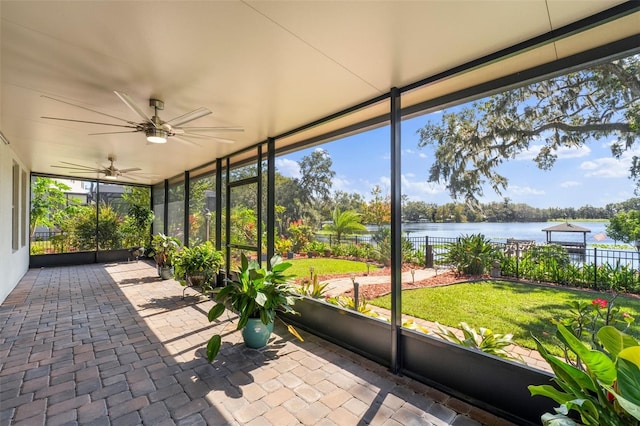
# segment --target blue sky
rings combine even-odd
[[[553,168],[547,171],[539,170],[533,160],[540,146],[533,146],[513,160],[507,161],[498,171],[509,179],[509,186],[500,197],[488,186],[480,202],[502,201],[504,197],[509,197],[513,203],[525,203],[534,207],[578,207],[586,205],[602,207],[609,203],[619,202],[634,197],[634,182],[628,178],[628,171],[633,155],[640,155],[640,149],[627,151],[619,161],[611,156],[609,145],[614,139],[594,141],[579,149],[564,149],[558,153],[558,158]],[[389,149],[389,128],[384,127],[276,158],[276,166],[283,175],[293,177],[300,176],[296,162],[315,149],[322,148],[328,151],[333,161],[333,169],[336,173],[332,189],[348,192],[358,192],[368,198],[373,185],[381,185],[384,193],[388,193],[390,160]],[[433,147],[419,149],[417,131],[429,120],[439,120],[439,112],[402,121],[402,192],[413,201],[422,201],[442,204],[452,201],[444,185],[427,183],[428,172],[433,160]]]

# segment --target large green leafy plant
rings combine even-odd
[[[293,286],[289,284],[294,275],[286,275],[285,271],[292,266],[290,262],[282,262],[281,256],[274,256],[270,262],[270,270],[261,267],[257,261],[248,261],[246,255],[242,252],[240,268],[235,278],[227,280],[227,285],[219,291],[216,297],[217,304],[208,311],[208,318],[211,323],[223,314],[226,309],[230,309],[239,315],[237,330],[244,328],[250,318],[260,318],[265,325],[274,322],[277,311],[294,314],[296,313],[292,306],[297,297]],[[209,339],[206,352],[208,360],[212,361],[217,355],[221,346],[221,334],[216,334]],[[302,341],[301,338],[292,326],[288,326],[289,331]]]
[[[597,333],[597,338],[602,350],[590,349],[568,329],[558,322],[558,335],[573,353],[579,365],[575,366],[552,355],[536,340],[539,353],[548,362],[555,374],[554,380],[559,388],[549,385],[532,385],[528,387],[532,395],[541,395],[552,399],[561,405],[555,409],[556,413],[545,413],[542,417],[543,424],[552,426],[581,425],[601,425],[630,426],[640,424],[640,346],[636,340],[611,326],[603,326]]]
[[[191,248],[185,246],[173,256],[174,273],[181,285],[202,285],[207,290],[211,285],[216,275],[224,263],[223,253],[217,250],[211,241],[207,241]],[[195,283],[195,277],[201,278],[202,282]]]
[[[181,243],[177,238],[166,235],[162,233],[154,235],[152,242],[153,249],[155,253],[155,259],[158,267],[168,267],[172,266],[173,258],[180,248]]]
[[[446,244],[446,252],[443,257],[444,262],[454,265],[459,272],[470,275],[479,275],[483,274],[485,270],[498,256],[496,247],[483,234],[474,234],[470,235],[463,235],[455,242]]]

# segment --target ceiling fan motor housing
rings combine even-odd
[[[151,98],[149,101],[149,106],[154,108],[158,110],[163,110],[164,108],[164,102],[161,100]]]

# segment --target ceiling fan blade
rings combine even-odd
[[[40,96],[49,99],[69,105],[89,111],[102,115],[122,121],[133,125],[136,125],[137,123],[118,117],[105,113],[88,108],[80,105],[75,104],[65,101],[44,95]],[[98,124],[105,124],[103,123],[95,123]],[[47,117],[42,117],[45,118],[49,118]]]
[[[143,170],[141,169],[136,167],[136,168],[119,169],[118,172],[121,173],[127,173],[137,171]]]
[[[183,143],[188,144],[194,146],[201,147],[201,145],[195,142],[185,139],[181,137],[176,136],[172,136],[171,138]]]
[[[182,127],[178,129],[172,129],[175,131],[182,130],[185,132],[190,132],[194,131],[198,132],[202,131],[206,132],[210,131],[215,132],[244,132],[244,128],[238,127]]]
[[[114,134],[131,133],[135,133],[140,131],[142,130],[134,130],[132,131],[125,131],[113,132],[109,132],[91,133],[87,135],[99,135]]]
[[[195,110],[178,117],[172,119],[164,123],[174,127],[189,122],[207,115],[211,114],[211,111],[206,108],[202,107]]]
[[[86,169],[93,170],[99,170],[95,167],[93,167],[79,164],[62,161],[59,162],[67,165],[65,166],[60,166],[54,165],[51,167],[68,168],[70,167],[68,166],[73,166],[73,167]]]
[[[93,124],[102,125],[119,127],[130,128],[138,128],[138,126],[129,125],[131,126],[129,126],[116,124],[97,122],[81,120],[70,119],[53,117],[43,116],[40,118],[47,119],[74,122],[90,124]]]
[[[225,143],[231,144],[236,142],[235,140],[217,137],[215,136],[198,134],[194,133],[185,133],[185,134],[181,136],[192,137],[199,139],[216,140]]]
[[[96,168],[97,169],[86,167],[77,167],[67,166],[51,165],[52,168],[61,168],[69,170],[74,170],[92,172],[96,172],[100,170]]]
[[[127,173],[127,176],[134,176],[137,178],[147,178],[158,177],[160,176],[156,174],[146,173]]]
[[[113,91],[128,107],[142,118],[147,122],[151,124],[156,128],[157,128],[156,124],[152,121],[150,117],[138,106],[134,102],[129,95],[123,92]]]

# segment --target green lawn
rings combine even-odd
[[[365,262],[331,258],[316,257],[312,258],[301,258],[288,260],[284,260],[294,265],[286,271],[292,274],[299,278],[310,276],[310,267],[313,267],[315,272],[320,276],[325,275],[339,274],[358,273],[367,272],[367,267]],[[375,265],[370,265],[370,271],[378,269]]]
[[[554,349],[556,343],[552,337],[555,333],[556,328],[551,322],[552,317],[558,319],[569,316],[568,301],[573,300],[583,300],[589,302],[596,298],[609,299],[611,295],[577,290],[506,282],[485,281],[481,282],[469,283],[402,291],[403,314],[456,327],[461,320],[476,328],[486,327],[497,333],[513,333],[514,342],[521,346],[535,349],[535,343],[531,335],[538,337],[548,349]],[[616,305],[636,318],[636,323],[626,332],[640,339],[640,299],[620,296],[616,300]],[[390,296],[385,296],[369,302],[374,305],[390,309]],[[560,354],[559,348],[555,353]]]

